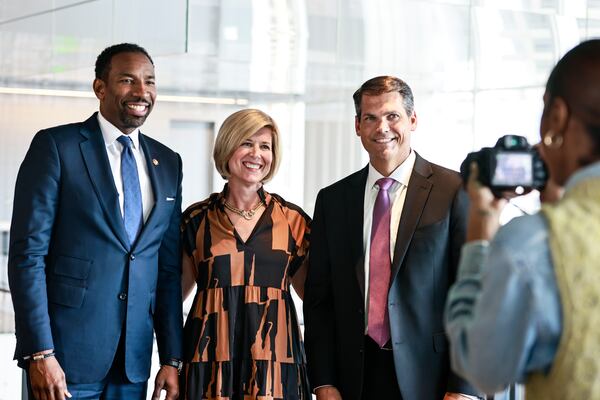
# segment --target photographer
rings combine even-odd
[[[471,201],[467,234],[467,243],[463,246],[457,282],[450,290],[446,306],[446,327],[451,346],[451,360],[454,370],[486,393],[492,393],[518,381],[525,381],[527,399],[600,399],[600,225],[600,40],[591,40],[580,44],[566,54],[554,68],[547,83],[540,129],[541,135],[540,155],[548,167],[550,179],[566,189],[563,198],[552,204],[545,203],[538,214],[518,218],[499,229],[498,217],[507,200],[495,197],[490,189],[479,183],[477,166],[472,164],[468,190]]]

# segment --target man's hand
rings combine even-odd
[[[341,394],[340,393],[336,387],[332,386],[324,386],[320,387],[315,390],[316,398],[318,400],[342,400]]]
[[[155,382],[155,386],[153,394],[152,400],[160,400],[161,391],[164,390],[167,392],[165,400],[176,400],[179,395],[179,388],[178,373],[177,368],[169,365],[163,365],[159,370],[156,377]]]
[[[478,398],[479,397],[467,395],[460,393],[453,393],[449,392],[445,394],[444,399],[445,400],[477,400]]]
[[[470,200],[466,241],[487,240],[491,240],[495,235],[500,226],[499,221],[500,214],[507,201],[501,198],[496,198],[488,187],[483,186],[478,180],[478,169],[477,165],[474,161],[470,166],[470,174],[467,186],[467,190]]]
[[[65,374],[59,364],[55,357],[49,357],[36,361],[30,360],[28,372],[33,394],[36,400],[63,400],[67,398],[71,398],[71,395],[67,389]]]

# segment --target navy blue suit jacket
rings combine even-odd
[[[446,338],[443,323],[443,313],[447,291],[455,279],[461,247],[464,241],[466,227],[467,195],[461,188],[461,178],[457,173],[428,162],[417,154],[406,195],[396,239],[392,262],[391,285],[388,296],[388,307],[395,372],[402,397],[406,400],[441,400],[446,392],[477,394],[472,388],[450,370]],[[322,190],[317,197],[311,233],[311,244],[304,300],[305,340],[309,377],[312,386],[333,385],[339,389],[344,400],[360,400],[362,391],[364,371],[365,295],[364,280],[363,205],[368,166]]]
[[[182,327],[180,242],[179,235],[182,168],[180,156],[153,139],[140,134],[140,143],[146,159],[155,199],[155,204],[136,242],[130,245],[123,223],[117,193],[100,127],[95,114],[86,121],[43,130],[37,133],[20,168],[16,185],[10,237],[9,266],[9,280],[15,312],[17,344],[14,358],[19,359],[41,350],[53,348],[69,382],[80,383],[99,382],[111,367],[120,339],[124,335],[125,369],[127,377],[133,382],[145,381],[149,378],[153,335],[155,330],[161,360],[181,357],[181,333]]]

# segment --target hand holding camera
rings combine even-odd
[[[466,188],[470,201],[468,216],[468,225],[466,235],[466,242],[481,240],[489,241],[493,238],[500,226],[499,219],[501,213],[507,202],[505,198],[495,196],[490,188],[482,185],[479,179],[479,171],[478,164],[473,161],[469,167],[468,181],[466,183]]]
[[[505,135],[499,139],[493,148],[486,147],[477,152],[470,153],[461,165],[460,171],[466,186],[469,179],[471,163],[476,163],[478,170],[478,181],[484,186],[489,187],[494,196],[507,198],[527,193],[534,189],[542,190],[547,180],[547,170],[535,147],[530,146],[525,137],[513,135]]]
[[[484,240],[491,240],[499,228],[499,217],[508,199],[527,193],[534,189],[542,190],[547,180],[547,173],[546,168],[536,149],[529,145],[525,137],[511,135],[507,135],[500,138],[493,148],[484,148],[477,152],[470,153],[462,164],[460,169],[470,200],[467,235],[467,241]]]

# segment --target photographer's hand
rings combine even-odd
[[[470,173],[467,185],[467,190],[470,200],[466,240],[467,242],[481,240],[491,240],[495,235],[500,225],[499,218],[502,210],[508,201],[502,198],[496,198],[488,187],[483,186],[478,180],[479,171],[476,162],[470,164]]]

